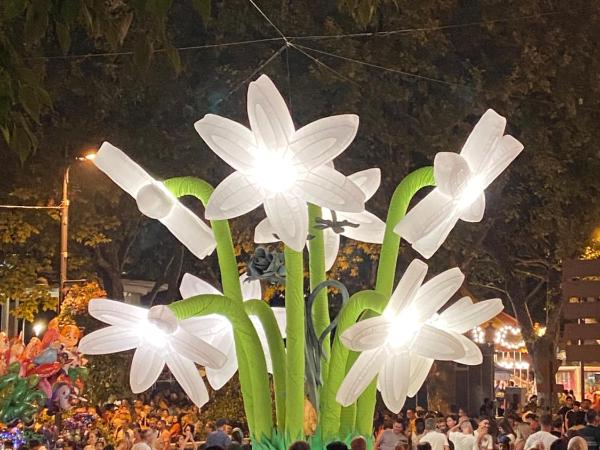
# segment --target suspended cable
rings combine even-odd
[[[358,86],[358,83],[342,74],[333,68],[323,62],[317,58],[311,55],[305,51],[297,45],[291,42],[290,41],[290,46],[320,66],[326,69],[331,72],[339,78],[343,80],[356,86]]]
[[[61,209],[61,207],[59,206],[39,206],[19,205],[0,205],[0,208],[7,209],[31,209],[35,210],[48,209]]]
[[[286,43],[288,42],[288,39],[282,32],[274,23],[262,10],[255,2],[254,0],[249,0],[252,5],[267,21],[277,32]]]

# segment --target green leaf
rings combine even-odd
[[[153,43],[145,36],[141,36],[137,41],[134,47],[134,53],[133,57],[134,63],[140,70],[145,71],[149,68],[153,53]]]
[[[73,25],[77,19],[81,8],[81,2],[77,1],[63,1],[61,7],[61,16],[64,23],[68,26]]]
[[[49,18],[50,0],[33,0],[28,6],[26,15],[24,36],[26,41],[32,43],[39,41],[46,33],[48,26]]]
[[[204,23],[206,23],[210,20],[211,14],[211,0],[192,0],[192,4],[194,8],[200,15]]]
[[[10,131],[7,126],[2,125],[1,127],[0,125],[0,130],[4,139],[7,144],[10,144]]]
[[[27,6],[27,0],[5,0],[4,9],[5,20],[10,20],[19,16],[24,12]]]
[[[32,151],[35,152],[39,144],[39,142],[37,137],[33,132],[28,122],[24,116],[20,114],[19,115],[19,121],[21,125],[21,126],[27,135],[30,141],[32,147]]]
[[[51,108],[53,107],[53,103],[48,91],[40,87],[39,86],[36,90],[41,105]]]
[[[19,99],[21,104],[25,110],[34,121],[38,122],[41,109],[41,104],[38,97],[36,90],[32,87],[28,85],[22,85],[19,90]]]
[[[26,131],[20,126],[15,125],[13,129],[12,138],[11,136],[10,145],[11,149],[18,155],[22,164],[31,155],[32,151],[32,147],[31,142],[28,136]]]
[[[181,73],[182,69],[181,61],[179,51],[174,47],[167,47],[166,50],[166,54],[176,74],[178,75]]]
[[[154,13],[162,17],[166,16],[172,4],[172,0],[148,0],[146,4],[146,10],[149,12]]]
[[[56,30],[56,34],[58,39],[59,45],[63,54],[66,55],[70,49],[71,41],[70,31],[68,26],[62,23],[57,22],[55,26]]]

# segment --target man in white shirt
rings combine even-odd
[[[473,450],[476,441],[471,423],[467,417],[461,417],[459,424],[454,427],[449,431],[448,438],[454,445],[454,450]]]
[[[435,419],[431,418],[425,419],[425,433],[420,439],[419,443],[428,442],[431,446],[431,450],[449,450],[449,444],[446,435],[436,430]]]
[[[489,433],[489,428],[490,424],[489,419],[485,418],[479,421],[478,429],[475,434],[475,443],[473,449],[476,450],[493,450],[494,446],[494,442],[492,437]]]
[[[528,437],[525,443],[524,450],[549,450],[553,442],[559,438],[551,434],[552,426],[552,417],[549,415],[542,415],[539,422],[541,429]]]

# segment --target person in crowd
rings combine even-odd
[[[567,413],[569,411],[573,408],[574,400],[573,396],[568,395],[565,397],[565,401],[564,405],[559,408],[558,413],[563,419],[564,420]]]
[[[581,402],[581,410],[585,412],[586,413],[591,409],[592,403],[590,399],[584,398]]]
[[[430,443],[426,442],[422,442],[422,443],[417,444],[417,450],[432,450]]]
[[[448,439],[454,446],[454,450],[473,450],[476,441],[474,436],[472,424],[468,418],[463,417],[458,421],[460,422],[448,431]]]
[[[415,429],[410,436],[410,442],[412,450],[417,450],[417,446],[421,438],[425,432],[425,420],[422,418],[417,418],[415,421]]]
[[[580,410],[581,403],[578,401],[573,401],[573,403],[571,409],[566,412],[565,415],[565,431],[572,427],[575,423],[575,419],[577,415],[581,415]]]
[[[310,448],[309,444],[305,441],[296,441],[289,446],[288,450],[310,450]]]
[[[354,438],[353,438],[351,442],[350,443],[350,450],[367,450],[367,443],[366,439],[362,436],[358,436]]]
[[[600,435],[599,418],[597,413],[594,409],[589,409],[586,414],[586,419],[587,423],[585,427],[578,431],[578,435],[584,438],[587,442],[588,450],[600,450]]]
[[[412,409],[407,409],[406,414],[406,418],[407,430],[409,435],[413,433],[415,431],[415,427],[416,415],[414,410]]]
[[[224,430],[227,424],[227,420],[222,418],[216,421],[216,430],[209,433],[206,440],[206,446],[212,446],[216,445],[221,447],[226,448],[231,444],[231,439]]]
[[[430,444],[432,450],[449,450],[449,444],[447,438],[445,434],[437,430],[436,424],[436,420],[433,418],[426,418],[425,421],[425,431],[424,435],[420,438],[419,443],[423,443],[426,442]]]
[[[348,448],[346,444],[344,442],[340,441],[335,441],[330,443],[326,446],[326,449],[329,450],[348,450]]]
[[[377,438],[374,446],[375,450],[394,450],[398,444],[403,444],[408,446],[408,439],[404,432],[404,426],[402,422],[397,420],[393,422],[392,426],[385,429]]]
[[[140,435],[141,440],[133,444],[131,450],[153,450],[156,438],[156,434],[154,430],[150,429],[145,429],[147,430],[142,431]]]
[[[490,420],[484,416],[479,422],[477,430],[475,434],[476,441],[474,446],[474,450],[494,450],[494,442],[492,437],[489,432],[490,424]]]
[[[480,410],[480,415],[481,417],[485,417],[492,418],[494,415],[494,411],[493,413],[494,406],[492,401],[488,398],[484,398],[483,404],[481,405]]]
[[[587,442],[582,437],[576,436],[569,440],[567,450],[588,450],[587,447]]]
[[[553,418],[551,435],[552,434],[558,438],[562,437],[564,428],[563,418],[559,415],[558,415]]]
[[[243,442],[243,434],[241,429],[236,427],[232,429],[231,438],[231,442],[229,446],[228,445],[228,450],[241,450]]]
[[[525,443],[524,450],[549,450],[553,442],[558,438],[551,433],[552,429],[552,417],[549,415],[542,415],[539,420],[540,430],[530,435]]]
[[[171,436],[170,430],[168,429],[166,421],[164,419],[160,419],[157,424],[158,437],[155,446],[157,447],[153,450],[169,450],[170,446]]]
[[[578,410],[576,414],[572,415],[570,425],[566,433],[567,438],[570,439],[574,437],[574,436],[578,436],[580,431],[585,427],[586,422],[586,418],[585,414],[582,410]]]
[[[498,429],[499,435],[498,441],[500,444],[500,437],[505,436],[507,440],[504,444],[508,444],[506,449],[512,450],[514,447],[516,439],[516,434],[512,426],[507,418],[504,418],[499,421],[498,425]]]

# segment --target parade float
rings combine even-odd
[[[248,85],[248,127],[210,113],[194,125],[206,145],[235,170],[215,188],[199,178],[183,177],[158,181],[117,148],[105,142],[93,162],[134,199],[143,214],[159,221],[198,258],[205,258],[216,249],[221,275],[221,290],[188,274],[181,285],[182,300],[148,309],[110,300],[91,300],[88,313],[109,325],[83,337],[79,347],[84,354],[104,354],[135,349],[130,374],[132,392],[143,392],[152,386],[166,365],[192,401],[200,407],[210,399],[197,365],[204,366],[209,385],[218,390],[238,371],[253,446],[258,449],[285,449],[293,440],[309,439],[313,448],[322,448],[331,441],[371,435],[377,389],[390,411],[398,412],[425,380],[435,359],[475,365],[483,360],[478,346],[463,334],[498,314],[503,309],[500,298],[474,302],[468,297],[460,298],[445,308],[465,279],[458,267],[427,277],[428,264],[415,258],[396,284],[395,276],[401,236],[426,259],[437,251],[458,221],[479,222],[485,211],[484,191],[523,149],[522,144],[504,132],[506,120],[491,109],[484,113],[459,153],[437,153],[432,167],[419,168],[401,180],[392,197],[385,222],[364,209],[366,203],[380,185],[380,169],[371,168],[346,176],[335,169],[332,161],[351,144],[358,130],[359,117],[349,114],[323,118],[297,129],[282,97],[270,79],[264,75]],[[328,272],[335,260],[342,233],[346,238],[382,244],[374,289],[347,294],[342,280],[329,279]],[[255,226],[256,243],[283,242],[283,252],[260,248],[260,264],[251,264],[240,279],[228,221],[262,206],[267,217]],[[285,309],[271,308],[259,289],[261,276],[280,278],[285,285]],[[334,321],[329,316],[328,291],[335,287],[346,299]],[[204,203],[206,223],[177,199],[191,195]],[[427,186],[435,188],[407,212],[412,196]],[[313,414],[314,426],[305,428],[305,409]],[[305,292],[305,265],[309,275]]]

